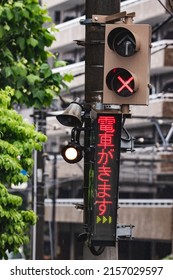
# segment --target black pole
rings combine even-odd
[[[102,102],[103,88],[103,77],[104,55],[104,31],[105,29],[103,25],[97,25],[88,24],[86,27],[85,63],[85,98],[86,102],[94,104],[96,102]],[[109,15],[120,12],[120,0],[86,0],[86,19],[91,19],[93,15]]]
[[[86,23],[85,46],[85,101],[92,106],[94,106],[94,104],[102,102],[103,90],[103,81],[104,59],[104,34],[105,30],[104,25],[100,24],[87,24],[92,17],[92,15],[109,15],[120,12],[120,0],[86,0]],[[84,159],[84,223],[87,228],[89,216],[87,211],[88,203],[88,198],[89,176],[90,164],[88,159],[89,155],[87,152]],[[100,258],[107,259],[117,259],[117,250],[115,253],[115,248],[108,247],[105,252]],[[86,130],[84,140],[85,138],[85,147],[90,147],[90,131]],[[86,129],[92,127],[91,126],[91,121],[88,115],[88,118],[86,117],[85,125]],[[84,252],[84,259],[88,259],[92,258],[87,249]]]
[[[52,209],[52,235],[53,251],[53,259],[56,259],[56,251],[57,237],[56,224],[57,226],[56,219],[56,195],[57,191],[56,193],[57,170],[57,155],[56,153],[52,156],[54,156],[53,163],[53,185],[52,202],[53,202]]]
[[[40,174],[40,177],[37,182],[37,209],[36,214],[37,212],[38,220],[36,226],[36,260],[41,260],[43,259],[44,251],[43,252],[44,245],[43,247],[44,241],[44,235],[43,237],[44,229],[44,185],[43,181],[44,165],[44,160],[42,154],[42,150],[41,152],[39,151],[37,155],[38,155],[37,160],[37,171],[40,170],[42,174]]]
[[[44,152],[43,150],[37,152],[37,208],[36,212],[38,217],[38,220],[36,226],[36,260],[40,260],[44,259],[44,186],[45,182],[44,177],[44,169],[45,161]],[[37,115],[38,121],[38,131],[39,131],[45,134],[46,122],[46,110],[44,109],[39,110],[35,109],[34,110],[34,119]]]

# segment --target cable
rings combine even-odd
[[[127,130],[124,128],[125,123],[126,119],[126,117],[124,117],[122,123],[122,130],[126,133],[124,134],[128,137],[125,138],[121,137],[122,140],[126,141],[130,141],[131,139],[131,137]]]
[[[164,47],[161,48],[151,53],[151,55],[152,55],[158,52],[167,48],[172,45],[173,45],[173,43],[169,43],[171,44],[164,44]],[[161,46],[161,45],[160,44],[160,46]]]
[[[168,18],[167,18],[162,22],[155,27],[153,28],[152,33],[153,34],[156,32],[167,23],[173,18],[173,13],[160,1],[162,0],[158,0],[158,1],[162,6],[169,14]],[[172,9],[171,3],[169,0],[169,4]]]
[[[158,0],[158,1],[167,12],[172,16],[172,12],[160,1],[162,0]],[[169,3],[170,7],[171,5],[170,4],[170,0]]]
[[[152,33],[153,34],[159,30],[161,28],[173,18],[173,14],[170,14],[172,15],[168,15],[170,16],[166,19],[164,21],[153,28]]]
[[[158,0],[158,2],[163,6],[161,7],[165,7],[164,8],[169,14],[168,18],[167,18],[162,22],[155,27],[153,28],[152,33],[153,34],[156,32],[167,23],[173,18],[173,13],[160,1],[162,0]],[[169,0],[169,4],[171,8],[172,8],[170,0]]]
[[[89,248],[92,254],[98,256],[102,254],[105,249],[105,247],[101,246],[97,248],[99,249],[96,249],[96,247],[92,245],[90,245]]]
[[[173,3],[171,3],[171,0],[168,0],[169,5],[172,10],[173,10]]]
[[[127,137],[126,138],[122,137],[120,138],[125,141],[130,141],[131,139],[131,137],[127,130],[123,127],[122,129],[125,133]]]

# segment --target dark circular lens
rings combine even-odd
[[[122,27],[118,27],[118,28],[113,29],[109,34],[107,39],[109,47],[114,51],[116,51],[120,56],[127,57],[134,55],[136,51],[136,41],[134,36],[132,32],[127,29]]]

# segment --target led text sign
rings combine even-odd
[[[96,135],[95,152],[94,175],[94,185],[93,218],[93,225],[92,240],[94,244],[104,244],[111,245],[115,243],[116,235],[116,218],[117,214],[118,192],[119,170],[120,145],[121,131],[121,115],[117,114],[116,115],[110,114],[98,114],[97,118],[95,122],[95,131]]]

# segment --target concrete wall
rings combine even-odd
[[[145,208],[137,208],[139,207],[131,208],[126,207],[124,208],[120,208],[119,211],[119,223],[122,224],[131,224],[135,226],[133,230],[133,234],[134,238],[149,239],[171,240],[173,237],[172,227],[173,225],[172,221],[173,219],[173,209],[171,208],[149,208],[151,207]]]
[[[133,238],[148,239],[169,240],[173,239],[173,207],[139,207],[123,207],[118,210],[118,224],[127,225],[134,225],[133,234]],[[56,208],[56,222],[77,223],[83,223],[83,211],[77,209],[73,206],[58,205]],[[52,221],[52,206],[50,205],[45,207],[45,221]]]

